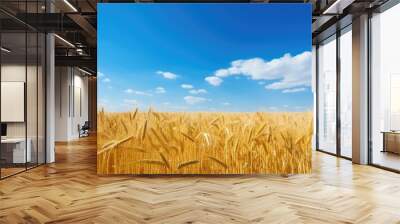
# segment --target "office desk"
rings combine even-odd
[[[27,143],[26,152],[25,149],[25,138],[4,138],[6,139],[1,139],[1,147],[2,152],[1,153],[2,159],[6,159],[6,163],[20,164],[19,163],[31,162],[31,145],[32,143],[30,138],[27,138]]]
[[[383,151],[381,152],[390,152],[398,154],[400,154],[400,132],[396,131],[397,132],[391,131],[386,131],[382,132],[383,136]]]

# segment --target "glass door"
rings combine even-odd
[[[318,110],[317,108],[318,116],[318,150],[324,151],[329,153],[336,154],[336,135],[337,130],[336,119],[336,80],[337,74],[336,67],[336,35],[334,35],[321,43],[318,48],[318,57],[317,61],[318,65]]]
[[[46,42],[45,35],[37,30],[0,12],[0,20],[8,20],[8,24],[0,21],[0,45],[1,49],[0,60],[0,90],[1,95],[0,100],[1,103],[0,108],[1,138],[0,151],[0,179],[4,178],[37,166],[41,164],[45,163],[45,91],[45,64],[46,57],[45,46]],[[26,1],[24,2],[19,2],[17,10],[19,14],[28,13],[42,13],[46,11],[43,9],[44,1]],[[0,7],[14,2],[1,2]]]
[[[1,87],[1,127],[2,131],[1,135],[1,177],[6,177],[26,170],[26,164],[31,161],[31,151],[27,150],[26,97],[26,93],[27,87],[26,83],[27,77],[27,68],[26,64],[27,56],[27,41],[25,32],[3,32],[1,35]]]
[[[339,52],[340,58],[340,96],[340,155],[348,158],[352,158],[352,29],[351,25],[340,31],[341,34],[339,39],[340,43],[340,48]]]
[[[373,15],[371,19],[371,67],[372,65],[370,88],[371,93],[370,104],[370,137],[372,142],[370,152],[370,162],[375,165],[394,170],[400,171],[400,82],[400,66],[398,54],[400,51],[400,35],[398,23],[400,20],[400,3],[385,11]]]

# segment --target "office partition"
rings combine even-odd
[[[0,23],[0,45],[1,49],[0,66],[1,113],[0,118],[2,126],[2,135],[0,147],[0,178],[2,179],[15,174],[45,163],[45,86],[45,54],[45,34],[38,30],[2,11],[0,14],[2,20],[13,21],[13,29],[9,29],[6,23]],[[28,13],[39,13],[46,10],[42,8],[44,1],[21,1],[18,5],[18,9],[21,14]],[[11,3],[1,2],[0,6],[5,6]]]
[[[370,147],[370,163],[382,167],[393,170],[400,171],[400,155],[397,149],[400,148],[400,105],[399,101],[400,91],[400,64],[398,58],[398,52],[400,51],[398,22],[400,19],[400,3],[388,8],[383,5],[383,10],[375,12],[370,19],[371,25],[370,29],[371,37],[371,62],[370,85],[370,139],[371,143]]]
[[[337,44],[336,39],[336,35],[334,35],[319,44],[318,51],[318,87],[320,90],[318,96],[318,107],[317,112],[319,116],[318,119],[318,143],[319,149],[327,152],[336,154],[337,142],[337,137],[336,109],[337,105],[336,103],[337,95],[336,97],[337,90],[336,86],[337,80],[336,50]]]

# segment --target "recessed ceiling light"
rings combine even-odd
[[[8,53],[9,53],[11,52],[12,51],[4,47],[1,47],[1,51]]]
[[[56,34],[53,35],[68,45],[73,48],[75,48],[75,44],[74,46],[73,44],[62,37]]]
[[[68,5],[74,12],[78,12],[78,11],[68,0],[64,0],[64,3]]]
[[[89,72],[85,70],[78,67],[78,70],[90,76],[92,76],[92,73]]]
[[[353,3],[356,0],[337,0],[332,4],[322,13],[323,15],[332,14],[342,14],[344,9]]]

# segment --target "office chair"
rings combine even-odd
[[[89,130],[90,128],[89,121],[85,121],[84,125],[80,127],[79,126],[81,125],[78,125],[79,133],[79,138],[84,137],[90,136],[89,135]]]

